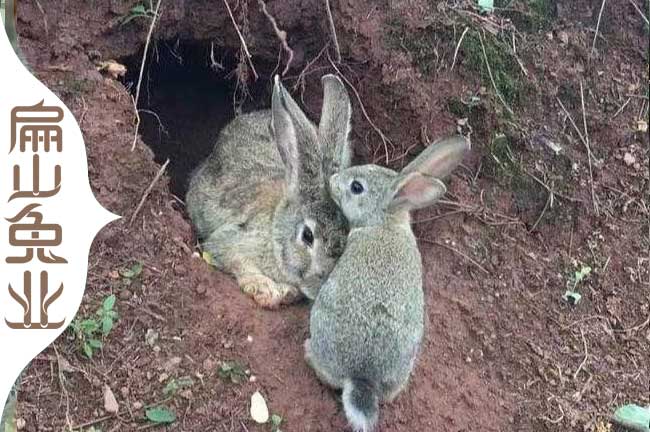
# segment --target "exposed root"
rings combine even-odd
[[[159,11],[162,0],[158,0],[156,5],[147,36],[144,49],[136,90],[135,97],[132,98],[135,112],[135,131],[131,151],[134,151],[137,143],[139,128],[141,121],[138,110],[138,105],[142,81],[143,75],[147,60],[148,50],[156,23],[159,16]]]
[[[259,77],[252,61],[252,57],[249,51],[244,38],[242,34],[232,13],[232,11],[227,1],[228,0],[223,0],[225,6],[227,10],[240,41],[241,45],[241,48],[243,51],[256,81]]]
[[[281,75],[284,77],[289,69],[292,63],[294,55],[293,50],[289,46],[287,42],[287,35],[286,31],[279,29],[276,19],[268,12],[266,4],[263,0],[258,0],[258,4],[259,4],[262,11],[271,24],[277,37],[280,41],[283,48],[288,56],[287,62],[283,71]]]
[[[332,13],[329,0],[324,1],[328,19],[330,29],[332,41],[334,45],[335,51],[335,58],[337,63],[341,63],[341,54],[335,27]]]
[[[301,100],[304,93],[305,87],[305,78],[308,73],[310,69],[320,58],[326,51],[329,44],[325,44],[325,46],[321,50],[318,55],[308,62],[298,76],[295,83],[292,88],[292,91],[296,91],[298,87],[300,87],[301,93]]]

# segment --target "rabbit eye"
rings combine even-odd
[[[309,247],[313,246],[314,238],[313,233],[311,229],[307,226],[304,226],[301,237],[302,241]]]
[[[352,193],[356,195],[361,194],[364,190],[364,188],[362,184],[356,180],[354,180],[351,184],[350,188],[351,188]]]

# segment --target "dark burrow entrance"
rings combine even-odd
[[[138,106],[141,120],[140,129],[141,138],[154,152],[156,162],[162,164],[169,158],[168,174],[171,180],[171,192],[183,200],[191,172],[211,152],[218,133],[225,124],[234,117],[236,109],[245,112],[268,107],[270,103],[270,87],[269,78],[273,65],[266,71],[265,64],[256,58],[256,68],[261,77],[244,91],[237,78],[237,57],[231,52],[206,43],[192,41],[175,40],[158,42],[150,50],[142,81]],[[123,81],[124,85],[135,95],[142,55],[141,51],[134,55],[119,60],[128,67],[128,72]]]

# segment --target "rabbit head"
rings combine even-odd
[[[299,287],[306,296],[313,299],[344,249],[347,232],[347,223],[330,196],[326,179],[336,172],[349,166],[351,155],[348,137],[350,129],[351,105],[343,83],[333,75],[327,75],[323,77],[324,96],[321,118],[318,128],[310,121],[280,82],[279,78],[275,76],[272,98],[272,108],[271,133],[285,166],[286,200],[276,211],[274,219],[274,239],[277,258],[281,261],[289,279]]]
[[[460,162],[470,147],[468,141],[461,137],[453,137],[432,144],[399,173],[376,165],[367,165],[351,167],[331,176],[329,181],[332,198],[336,201],[352,228],[382,224],[389,215],[401,215],[415,209],[423,208],[433,204],[446,192],[446,188],[440,179],[448,175]]]

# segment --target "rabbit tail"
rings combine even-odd
[[[379,399],[378,390],[374,384],[366,379],[347,379],[344,381],[342,397],[344,411],[348,420],[355,432],[369,432],[373,429],[378,417],[378,407]]]

